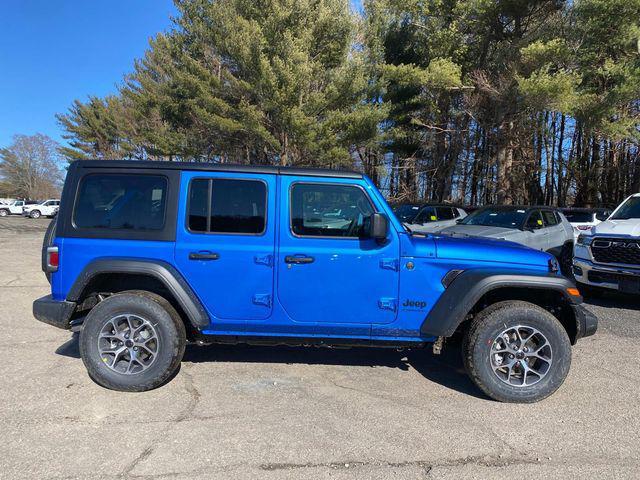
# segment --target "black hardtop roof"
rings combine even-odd
[[[275,166],[228,164],[224,163],[204,162],[188,162],[121,160],[77,160],[71,163],[75,168],[106,168],[135,170],[140,169],[179,170],[188,170],[222,172],[254,173],[263,174],[324,177],[360,179],[364,177],[360,172],[339,170]]]

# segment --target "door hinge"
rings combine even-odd
[[[378,300],[378,305],[380,309],[386,310],[390,310],[395,312],[397,307],[397,300],[394,298],[383,297]]]
[[[398,271],[399,265],[399,263],[397,259],[393,258],[382,258],[380,261],[380,268],[394,271]]]
[[[254,256],[254,263],[271,267],[273,264],[273,255],[269,254],[262,256]]]
[[[255,294],[253,297],[253,303],[257,305],[268,306],[266,307],[271,307],[271,294]]]

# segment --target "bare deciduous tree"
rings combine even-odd
[[[36,134],[31,136],[23,135],[15,135],[10,146],[0,149],[0,181],[7,196],[34,199],[42,199],[59,196],[64,176],[61,158],[58,152],[59,144],[46,135]]]

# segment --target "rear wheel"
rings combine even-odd
[[[184,324],[176,311],[166,299],[155,294],[147,292],[132,291],[116,294],[104,300],[94,307],[86,318],[80,337],[80,354],[91,378],[97,383],[106,388],[123,391],[147,391],[162,385],[176,372],[184,354],[186,339]]]
[[[571,362],[571,345],[565,329],[555,317],[547,311],[536,305],[521,301],[505,301],[492,305],[480,313],[475,319],[466,334],[463,346],[464,361],[467,372],[476,385],[491,398],[502,402],[523,403],[531,403],[544,399],[556,391],[563,383],[569,371]]]
[[[8,216],[8,212],[9,213],[6,209],[0,209],[0,217],[4,217]]]
[[[41,217],[41,212],[38,210],[32,210],[30,213],[30,217],[34,219],[37,219]]]

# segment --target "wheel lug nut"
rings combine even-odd
[[[514,355],[513,354],[509,354],[509,358],[512,359],[514,358]]]

